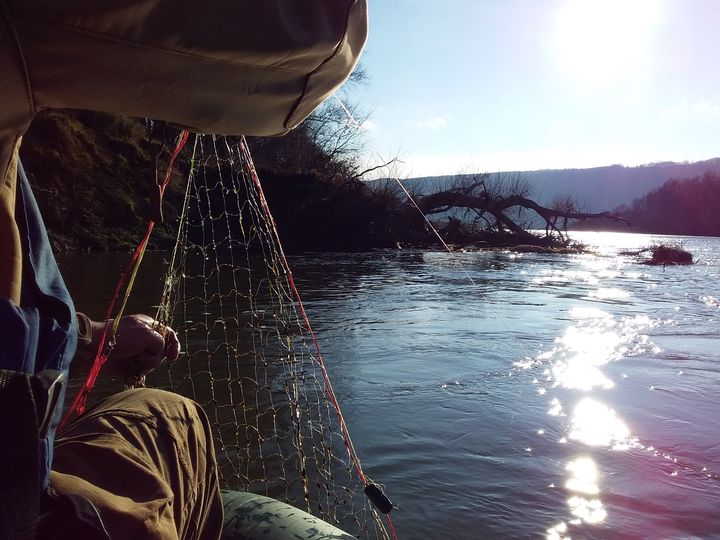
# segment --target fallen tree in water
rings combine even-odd
[[[631,224],[627,219],[608,212],[586,212],[579,209],[577,203],[569,196],[558,196],[549,206],[542,205],[529,197],[530,186],[517,175],[493,180],[487,175],[478,175],[469,179],[463,178],[447,189],[424,195],[415,194],[415,202],[420,212],[429,218],[440,215],[446,218],[438,228],[445,241],[464,244],[486,242],[495,245],[499,244],[554,247],[567,246],[570,242],[567,232],[569,220],[580,221],[602,219]],[[544,235],[532,231],[538,229],[538,221],[544,229]],[[414,206],[407,211],[415,210]]]

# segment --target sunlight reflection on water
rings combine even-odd
[[[580,457],[566,464],[566,470],[570,472],[571,476],[566,483],[565,486],[568,490],[587,495],[597,495],[600,491],[597,483],[598,479],[597,467],[594,461],[588,457]]]
[[[603,300],[612,300],[625,299],[630,297],[630,293],[621,289],[615,288],[600,288],[595,291],[591,291],[588,295],[589,298],[595,298]]]
[[[537,285],[559,284],[570,283],[585,283],[593,285],[599,283],[599,279],[592,272],[580,270],[576,271],[560,270],[553,270],[549,269],[544,271],[538,276],[533,279],[533,283]]]
[[[615,383],[605,370],[611,362],[655,348],[643,332],[657,324],[645,314],[618,318],[604,309],[576,306],[568,310],[569,324],[550,350],[536,356],[534,361],[527,360],[515,365],[522,370],[540,365],[545,366],[543,373],[551,387],[575,392],[568,395],[571,403],[566,404],[557,395],[550,397],[548,415],[558,417],[565,416],[565,406],[570,413],[565,435],[558,440],[558,444],[567,445],[568,440],[590,448],[605,448],[615,451],[626,451],[637,442],[626,423],[614,409],[591,394],[614,389]],[[582,525],[593,526],[607,521],[608,512],[602,501],[598,466],[592,457],[582,454],[570,458],[565,468],[567,475],[565,485],[568,514],[565,520],[546,530],[546,538],[557,540],[571,537],[570,528]],[[630,292],[618,287],[601,287],[588,293],[587,298],[602,300],[616,300],[630,298]],[[585,283],[594,283],[592,276],[578,273],[571,277],[578,278],[580,274]],[[596,264],[596,270],[605,272],[603,264]],[[561,274],[554,273],[553,280]]]
[[[619,418],[615,411],[606,405],[592,398],[583,398],[574,408],[572,413],[571,428],[569,435],[570,439],[579,441],[590,446],[610,446],[614,450],[627,450],[630,431],[623,420]]]
[[[601,500],[596,498],[590,499],[578,496],[573,496],[568,501],[568,505],[570,506],[572,514],[577,517],[580,521],[590,524],[595,524],[600,523],[606,519],[607,513],[602,504]]]
[[[638,316],[617,321],[608,313],[596,308],[572,308],[569,313],[571,318],[577,321],[575,325],[567,327],[563,336],[556,339],[557,347],[537,357],[539,361],[550,361],[550,367],[544,372],[553,382],[553,386],[561,386],[565,388],[586,391],[596,388],[611,389],[615,384],[601,369],[605,364],[630,354],[636,354],[645,350],[649,342],[647,336],[639,334],[639,329],[651,327],[654,323],[646,316]],[[522,368],[530,367],[534,363],[526,361],[515,365]]]

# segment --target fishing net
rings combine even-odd
[[[346,530],[357,537],[386,538],[385,526],[363,492],[366,480],[357,461],[328,380],[324,365],[299,299],[244,139],[199,134],[193,141],[192,159],[179,226],[157,319],[175,328],[185,354],[167,371],[161,384],[200,403],[210,418],[214,431],[221,481],[225,488],[254,492],[288,502]]]

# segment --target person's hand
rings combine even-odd
[[[127,384],[136,384],[141,381],[145,375],[157,367],[166,359],[171,363],[176,361],[180,352],[180,344],[174,331],[170,328],[162,325],[147,315],[129,315],[121,318],[115,337],[115,345],[110,353],[109,360],[116,370],[123,374]],[[93,341],[98,340],[104,328],[104,323],[98,322],[93,322]]]

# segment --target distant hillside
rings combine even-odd
[[[509,172],[492,174],[510,176],[519,175],[531,185],[533,198],[544,204],[548,204],[558,195],[569,194],[589,211],[603,211],[629,204],[636,199],[659,187],[672,178],[690,178],[702,175],[707,171],[720,173],[720,157],[708,160],[692,163],[663,162],[635,167],[616,165],[583,169],[544,170],[524,172]],[[474,176],[470,174],[415,178],[402,181],[408,188],[416,190],[420,193],[427,193],[447,185],[458,178]]]
[[[127,250],[135,246],[145,229],[151,189],[155,180],[155,155],[159,147],[156,138],[150,138],[141,120],[77,111],[47,111],[37,116],[23,142],[21,157],[47,225],[53,245],[58,250]],[[285,246],[293,251],[354,251],[403,245],[428,246],[437,240],[427,231],[422,217],[391,184],[376,184],[377,190],[356,179],[351,166],[324,150],[311,137],[314,130],[303,125],[284,138],[251,139],[249,143]],[[540,171],[518,174],[533,187],[532,193],[523,192],[522,181],[511,189],[549,205],[557,194],[572,194],[592,212],[616,208],[660,187],[667,179],[701,177],[708,169],[720,178],[720,158],[695,164],[660,164],[631,168],[616,166],[582,170]],[[456,198],[427,210],[435,220],[441,219],[444,205],[451,205],[461,218],[468,209],[496,217],[482,220],[485,235],[503,236],[511,226],[506,219],[518,221],[520,227],[537,227],[527,215],[504,214],[502,227],[497,220],[501,210],[488,214],[491,206],[511,193],[493,191],[492,182],[486,182],[487,193],[477,193],[469,206],[457,203],[458,193],[449,193]],[[184,189],[183,182],[189,166],[188,155],[181,155],[164,201],[165,223],[157,227],[150,244],[154,249],[171,247]],[[456,243],[471,243],[479,231],[466,231],[468,225],[455,220],[442,231]],[[712,196],[704,190],[687,209],[689,214],[720,216],[720,203],[703,206]],[[406,184],[423,194],[450,185],[454,177],[409,180]],[[649,220],[655,212],[680,212],[681,206],[673,205],[672,198],[686,196],[685,191],[670,191],[669,210],[644,210]],[[687,234],[720,234],[713,221],[709,227],[699,225]],[[466,203],[470,192],[459,194]],[[639,224],[649,222],[630,215]],[[662,232],[651,223],[652,232]]]
[[[657,189],[634,201],[631,205],[617,209],[616,213],[629,219],[638,232],[662,234],[710,236],[720,236],[720,173],[707,172],[702,175],[687,179],[675,179],[667,182]]]

